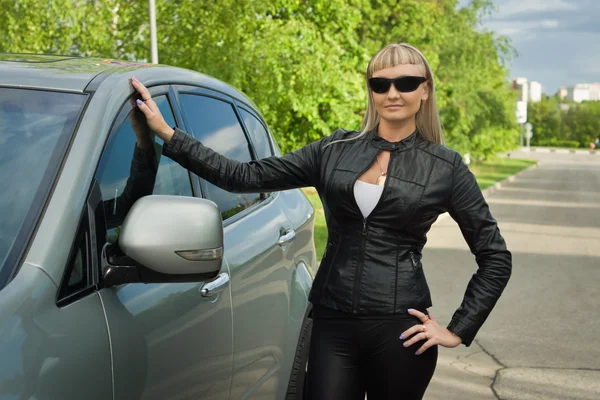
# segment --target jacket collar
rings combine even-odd
[[[395,142],[391,142],[381,137],[377,133],[377,127],[376,127],[368,133],[368,137],[370,142],[372,146],[384,150],[388,150],[392,151],[397,150],[406,150],[412,148],[416,146],[425,140],[417,129],[410,135],[404,139],[400,141]]]

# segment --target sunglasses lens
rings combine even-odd
[[[393,82],[396,89],[400,92],[406,93],[415,91],[419,86],[419,85],[427,80],[427,78],[418,76],[404,76],[393,80],[385,78],[378,77],[369,79],[369,85],[372,91],[379,94],[387,93],[390,87],[392,82]]]
[[[411,76],[403,77],[395,79],[394,84],[396,88],[399,92],[412,92],[416,90],[419,86],[422,83],[427,79],[423,77]]]
[[[392,82],[390,80],[383,78],[373,78],[369,79],[369,84],[372,91],[379,94],[386,93],[389,89]]]

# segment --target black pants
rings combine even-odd
[[[383,320],[340,318],[315,318],[312,331],[305,391],[305,400],[364,400],[366,391],[368,400],[416,400],[422,398],[435,370],[438,354],[438,346],[432,346],[419,356],[414,354],[425,341],[420,341],[408,347],[403,346],[404,340],[399,339],[400,334],[412,326],[420,323],[419,319],[409,315],[404,319]]]

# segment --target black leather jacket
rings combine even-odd
[[[243,163],[228,159],[211,150],[177,128],[174,136],[163,148],[163,153],[191,171],[224,189],[233,192],[266,192],[313,186],[317,189],[323,203],[329,238],[326,250],[315,278],[310,295],[311,303],[354,314],[405,314],[408,308],[423,310],[433,305],[421,262],[421,251],[426,242],[426,234],[439,215],[447,211],[455,219],[479,266],[469,283],[462,303],[453,316],[447,328],[460,337],[465,345],[469,345],[495,305],[511,276],[511,255],[474,177],[458,153],[444,146],[428,142],[417,131],[401,142],[392,143],[378,136],[374,131],[356,140],[324,146],[332,141],[356,136],[357,132],[338,130],[331,135],[283,156]],[[386,182],[379,203],[365,220],[354,198],[353,187],[357,178],[375,162],[376,155],[383,150],[391,150]]]

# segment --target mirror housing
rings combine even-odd
[[[209,200],[192,197],[158,195],[144,196],[136,201],[124,220],[117,244],[106,245],[103,251],[103,286],[112,286],[120,284],[137,282],[154,283],[208,281],[214,279],[221,269],[223,254],[223,227],[221,214],[216,204]]]

